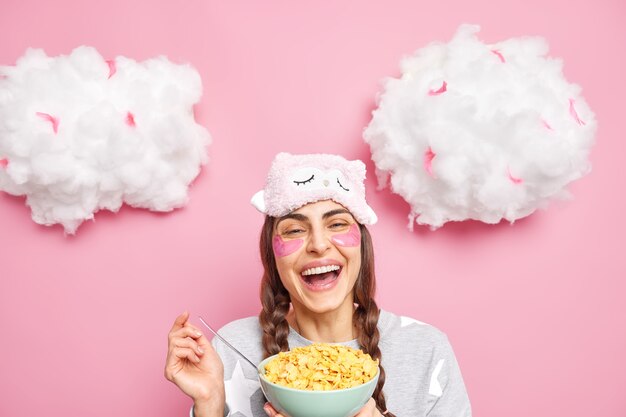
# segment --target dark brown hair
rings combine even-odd
[[[260,253],[264,271],[260,291],[262,309],[259,315],[259,319],[263,332],[262,342],[264,350],[264,358],[282,351],[289,351],[288,339],[289,327],[286,317],[290,307],[290,296],[280,279],[276,265],[272,244],[273,230],[277,218],[266,216],[262,229],[260,239]],[[364,352],[369,353],[372,357],[380,361],[379,370],[380,374],[377,386],[372,396],[375,400],[378,408],[382,412],[387,411],[383,388],[385,381],[385,372],[382,365],[381,352],[378,346],[380,337],[377,325],[380,312],[374,298],[376,286],[373,247],[370,234],[364,225],[359,224],[361,235],[361,266],[358,277],[353,290],[354,300],[357,306],[353,318],[355,326],[358,330],[358,342]],[[386,417],[396,417],[391,412],[387,412]]]

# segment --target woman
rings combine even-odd
[[[262,310],[259,316],[234,321],[220,330],[220,334],[256,363],[273,354],[315,342],[338,343],[361,349],[380,361],[380,375],[375,393],[357,416],[471,416],[470,404],[455,357],[445,334],[433,327],[409,318],[379,310],[374,300],[375,283],[372,241],[365,225],[376,223],[376,216],[365,200],[365,165],[360,161],[348,161],[336,155],[293,155],[281,153],[273,161],[264,190],[253,196],[252,204],[266,215],[260,238],[260,248],[264,269],[261,285]],[[165,376],[194,400],[191,415],[196,417],[234,415],[256,417],[264,415],[279,416],[263,396],[254,370],[216,338],[212,343],[188,320],[188,313],[177,318],[169,334]]]

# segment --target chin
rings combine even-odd
[[[341,303],[333,303],[329,302],[321,303],[313,303],[309,302],[305,303],[305,307],[310,311],[317,314],[322,314],[334,311],[338,309],[341,305]]]
[[[303,305],[310,311],[317,314],[321,314],[331,312],[337,310],[347,303],[353,304],[348,294],[321,294],[317,293],[312,298],[310,295],[305,297]]]

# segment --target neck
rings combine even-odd
[[[353,324],[354,306],[352,302],[348,303],[344,303],[338,309],[322,313],[313,312],[296,303],[293,303],[293,308],[288,314],[287,319],[290,325],[303,337],[314,342],[321,343],[340,343],[350,341],[358,336]]]

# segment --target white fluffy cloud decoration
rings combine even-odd
[[[202,91],[201,79],[196,70],[188,65],[176,65],[161,57],[139,62],[121,56],[106,61],[94,48],[82,46],[67,56],[48,57],[41,49],[28,49],[14,66],[0,66],[0,190],[16,196],[25,196],[35,222],[46,225],[62,224],[66,233],[74,234],[78,226],[100,209],[116,212],[123,203],[156,211],[169,211],[186,204],[188,187],[208,159],[207,148],[211,141],[208,131],[194,120],[193,105],[199,101]]]
[[[432,43],[401,61],[402,78],[387,78],[371,121],[364,132],[364,139],[370,146],[381,189],[390,184],[392,191],[402,196],[410,205],[409,226],[412,231],[414,222],[436,229],[449,221],[478,220],[488,223],[497,223],[503,218],[511,222],[529,215],[552,199],[569,197],[565,186],[591,171],[588,155],[596,132],[595,116],[580,94],[580,87],[566,81],[562,73],[562,60],[547,57],[548,45],[541,37],[514,38],[492,45],[485,44],[476,38],[479,26],[462,25],[449,43]]]

